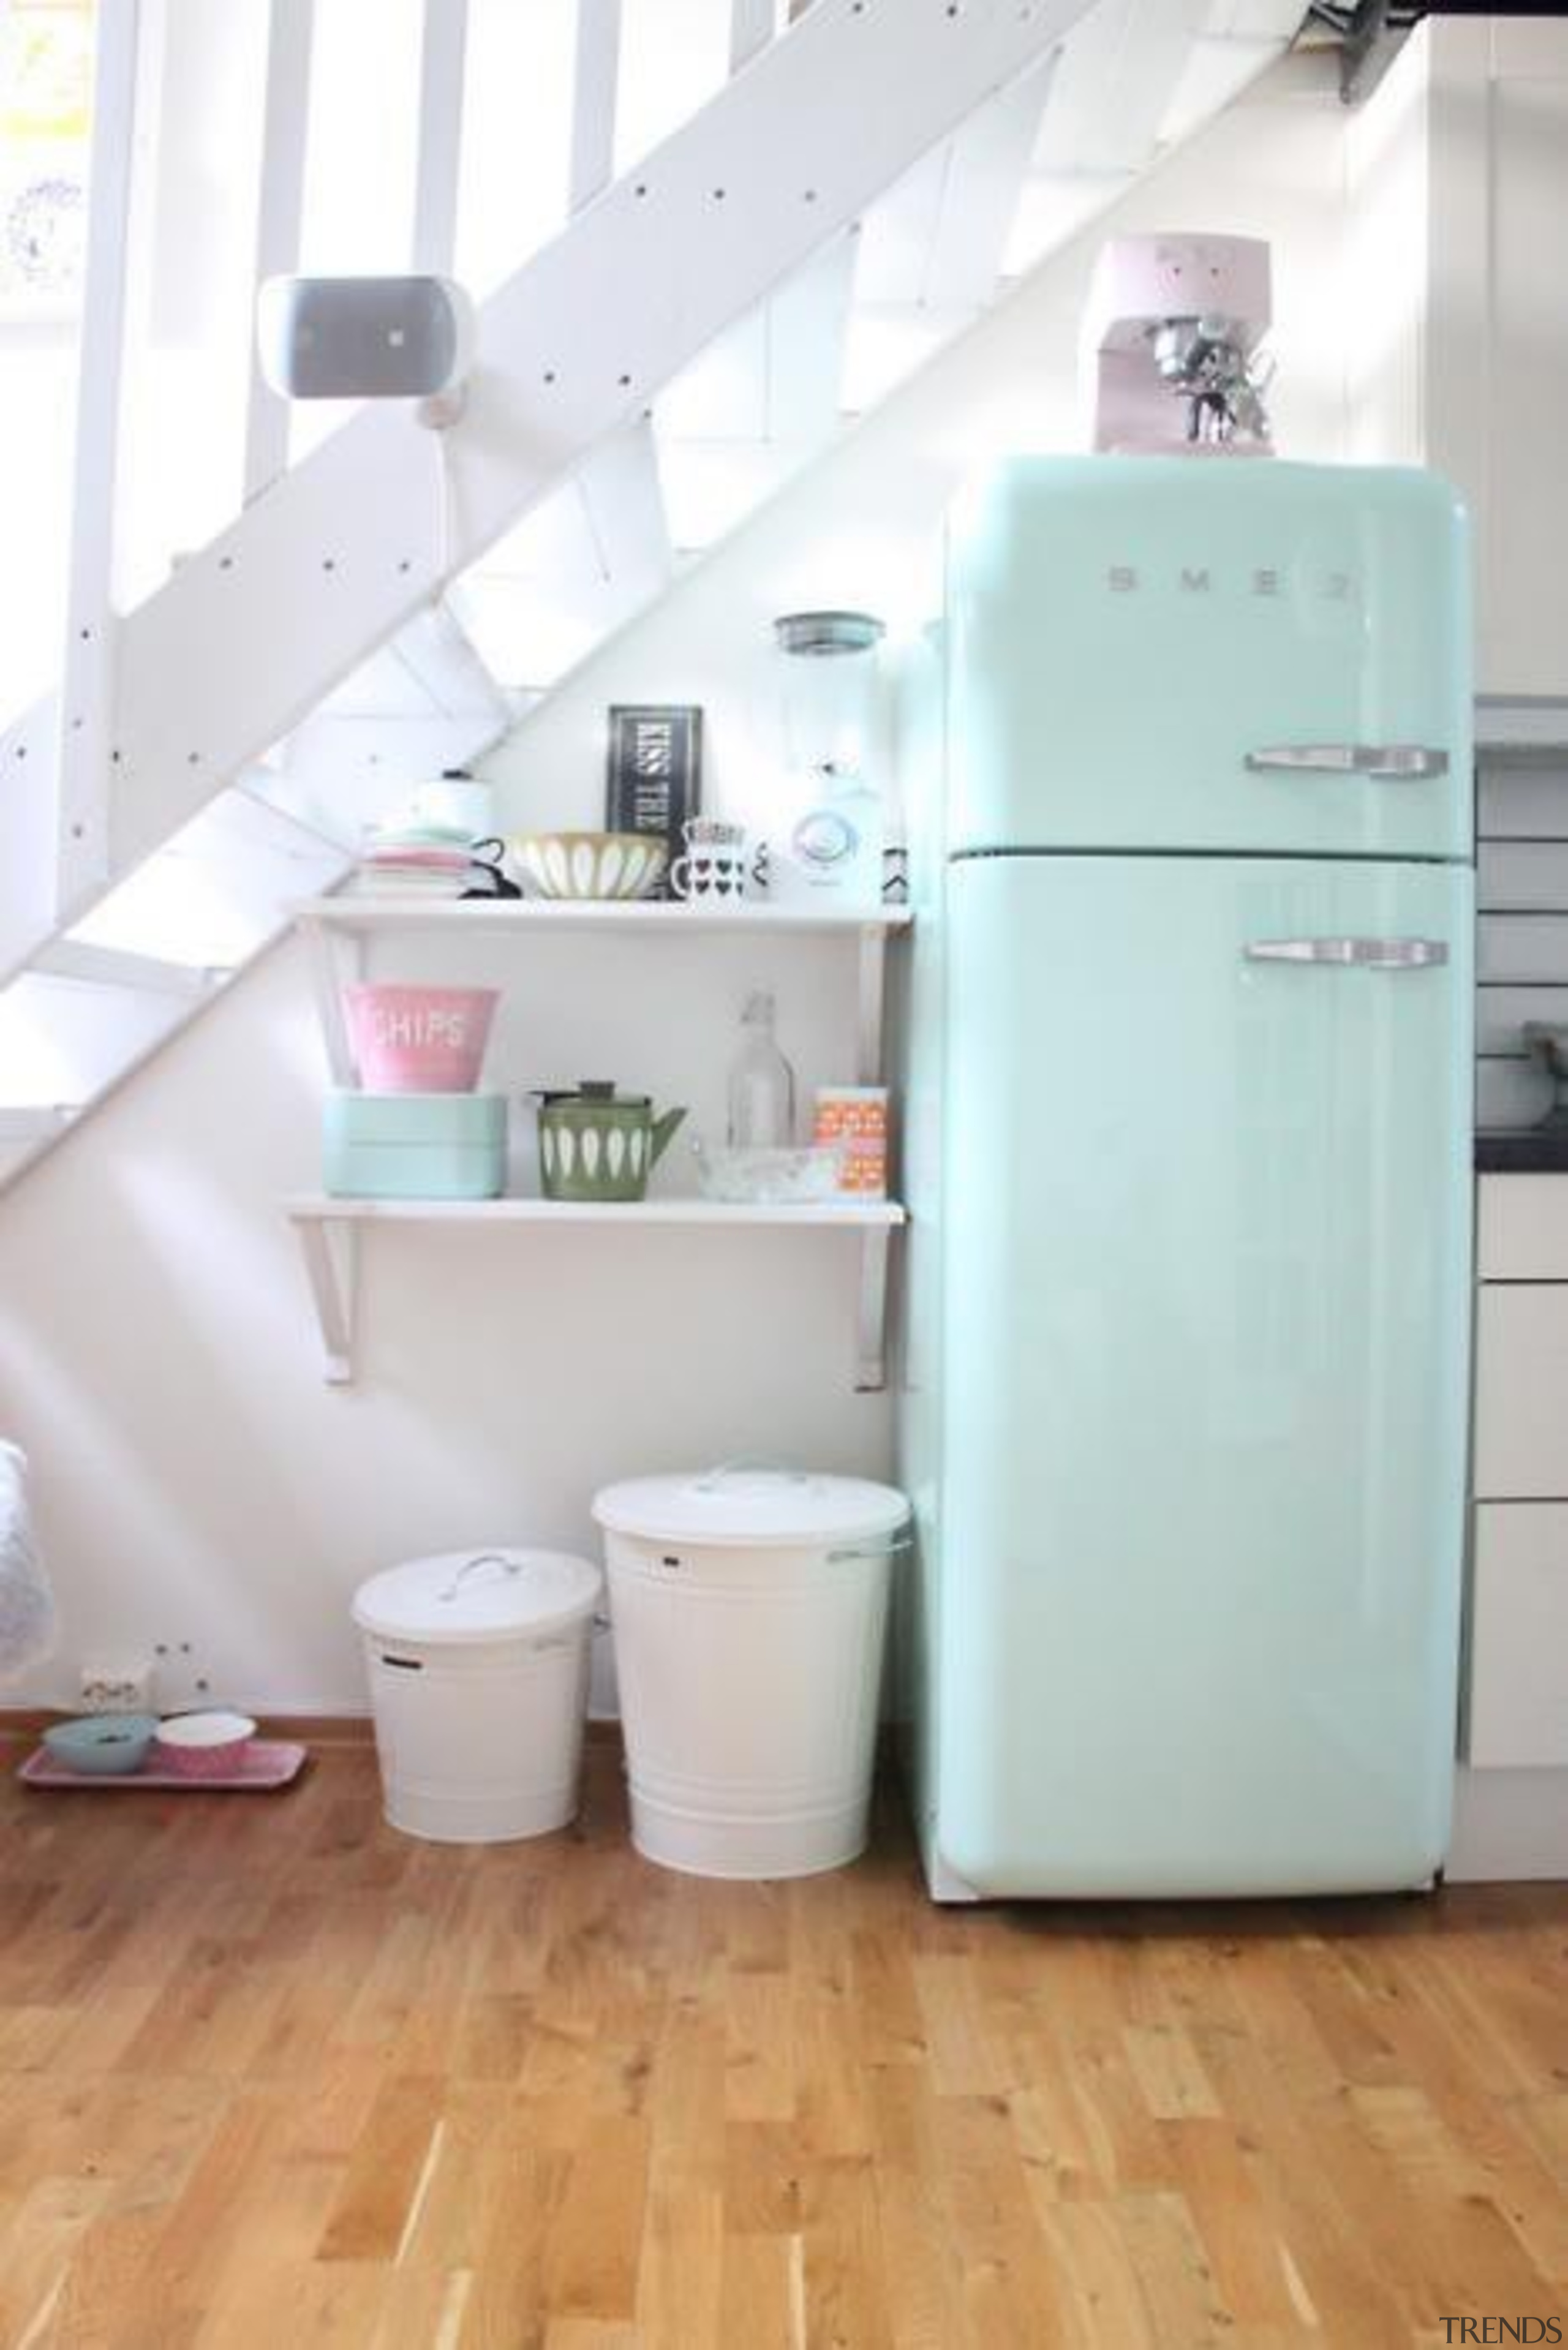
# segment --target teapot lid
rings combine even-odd
[[[650,1097],[618,1092],[613,1080],[581,1080],[576,1088],[541,1088],[536,1090],[535,1097],[545,1104],[564,1102],[581,1102],[632,1107],[649,1107]]]

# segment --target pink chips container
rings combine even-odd
[[[499,994],[496,990],[425,985],[367,983],[350,986],[344,990],[344,1003],[352,1050],[365,1090],[374,1092],[468,1092],[475,1089]]]

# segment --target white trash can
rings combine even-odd
[[[835,1868],[857,1857],[866,1844],[891,1555],[909,1511],[903,1494],[867,1481],[768,1470],[724,1469],[614,1484],[595,1497],[594,1515],[606,1533],[612,1620],[626,1742],[634,1844],[650,1860],[695,1874],[732,1878],[785,1878]]]
[[[356,1593],[352,1614],[364,1640],[387,1818],[394,1827],[425,1839],[458,1843],[504,1841],[544,1834],[567,1825],[576,1812],[593,1619],[602,1589],[600,1571],[587,1560],[545,1551],[510,1549],[445,1555],[414,1560],[373,1577]]]

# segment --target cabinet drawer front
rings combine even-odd
[[[1568,1503],[1477,1508],[1470,1648],[1468,1756],[1475,1767],[1525,1768],[1568,1765]]]
[[[1477,1500],[1568,1500],[1568,1284],[1482,1284],[1477,1301],[1474,1488]]]
[[[1483,1175],[1478,1184],[1477,1274],[1480,1280],[1568,1281],[1568,1174]]]

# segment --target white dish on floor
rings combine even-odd
[[[161,1719],[155,1734],[149,1761],[152,1771],[193,1778],[226,1777],[239,1771],[257,1726],[253,1718],[229,1711],[207,1711]]]

